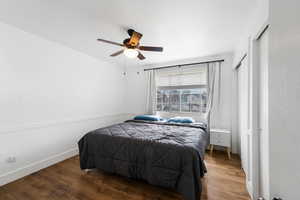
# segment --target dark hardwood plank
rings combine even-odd
[[[93,171],[86,173],[80,170],[78,156],[76,156],[23,178],[4,186],[0,187],[0,200],[116,200],[120,199],[129,200],[182,200],[182,197],[174,191],[153,186],[143,182],[129,179],[99,171]],[[203,185],[202,200],[250,200],[245,187],[245,179],[243,171],[241,169],[240,160],[237,155],[233,155],[229,161],[225,152],[215,151],[213,155],[206,154],[205,161],[208,169],[208,173],[202,180]]]

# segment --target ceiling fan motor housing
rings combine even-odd
[[[136,32],[132,29],[128,29],[127,32],[129,36],[132,36],[133,32]]]
[[[131,48],[132,49],[136,47],[137,46],[133,46],[130,42],[130,38],[126,38],[128,39],[123,40],[123,44],[127,47],[125,48]]]

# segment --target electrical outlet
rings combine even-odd
[[[16,161],[16,157],[12,156],[11,156],[7,158],[6,161],[8,163],[15,163]]]

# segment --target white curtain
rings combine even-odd
[[[156,114],[156,74],[155,70],[150,70],[148,71],[147,72],[147,99],[146,108],[147,114],[154,115]]]
[[[205,118],[208,123],[208,126],[218,124],[220,119],[220,111],[221,91],[221,62],[217,62],[219,63],[212,63],[208,64],[208,96],[207,107],[205,115]]]

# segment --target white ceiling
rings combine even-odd
[[[258,0],[21,0],[0,0],[0,21],[11,24],[31,33],[37,34],[50,40],[58,42],[94,57],[114,62],[132,64],[148,64],[195,57],[205,56],[233,50],[234,46],[241,36],[243,29],[249,21],[252,14],[256,8]],[[122,55],[117,58],[110,58],[109,55],[119,49],[119,47],[97,42],[96,39],[101,38],[121,42],[127,37],[126,31],[129,27],[134,29],[144,35],[141,41],[142,45],[161,45],[165,48],[163,53],[143,52],[147,60],[141,61],[136,59],[129,61]]]

